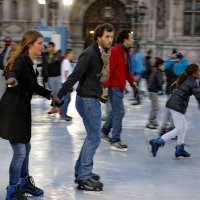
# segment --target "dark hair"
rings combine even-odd
[[[96,42],[98,37],[102,37],[105,30],[108,32],[114,32],[114,26],[113,25],[108,23],[103,23],[105,24],[98,25],[95,29],[93,37],[94,42],[95,40]]]
[[[73,49],[69,48],[65,50],[64,56],[66,56],[70,53],[73,52]]]
[[[164,62],[165,61],[158,57],[155,57],[155,62],[154,67],[156,68],[160,67],[158,66],[164,63]]]
[[[65,50],[65,54],[71,53],[73,50],[74,49],[69,48]]]
[[[190,76],[191,76],[196,72],[199,70],[199,66],[196,64],[191,64],[187,66],[183,73],[179,75],[176,81],[176,84],[179,85],[187,78]]]
[[[127,29],[123,29],[125,30],[121,30],[118,34],[116,41],[116,43],[123,43],[125,39],[128,39],[129,37],[129,33],[130,35],[131,31]]]
[[[48,45],[50,45],[54,47],[55,47],[55,43],[53,42],[49,42]]]

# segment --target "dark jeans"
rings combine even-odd
[[[64,97],[63,100],[64,102],[61,108],[61,113],[59,114],[63,115],[66,115],[67,113],[68,106],[71,100],[71,93],[67,93]]]
[[[77,161],[75,167],[75,174],[78,174],[78,179],[80,180],[84,180],[92,177],[93,162],[93,158],[96,151],[100,143],[101,131],[101,106],[99,100],[95,98],[84,98],[77,95],[76,98],[76,108],[78,112],[82,118],[87,134],[86,138],[84,142]]]
[[[108,135],[111,130],[112,127],[111,142],[111,143],[120,142],[121,140],[122,122],[125,113],[123,101],[124,94],[123,96],[123,91],[118,88],[112,87],[111,86],[108,90],[109,98],[111,105],[111,110],[104,125],[103,124],[102,132]]]
[[[20,179],[21,178],[25,178],[29,173],[29,154],[31,149],[31,145],[30,142],[25,144],[21,143],[14,143],[10,142],[11,146],[13,150],[13,156],[12,160],[10,164],[9,173],[9,185],[15,185],[19,183]]]

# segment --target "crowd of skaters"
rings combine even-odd
[[[31,30],[24,33],[22,38],[17,45],[11,52],[6,54],[8,61],[3,63],[7,88],[0,101],[0,137],[4,139],[8,140],[13,150],[13,156],[9,170],[9,185],[7,189],[6,200],[23,200],[27,199],[24,194],[26,193],[36,196],[44,195],[44,191],[33,184],[32,178],[29,174],[29,155],[31,147],[31,103],[32,95],[36,93],[51,100],[51,106],[47,113],[51,114],[59,112],[62,120],[72,121],[72,117],[67,114],[67,110],[70,100],[70,95],[76,82],[79,82],[76,92],[77,92],[75,105],[77,110],[83,121],[86,132],[86,137],[76,162],[74,175],[77,188],[81,190],[102,191],[104,186],[99,175],[93,172],[93,158],[101,140],[108,143],[114,151],[128,151],[128,146],[122,142],[121,136],[125,111],[123,100],[125,95],[127,80],[133,90],[133,106],[141,103],[141,99],[144,94],[140,89],[140,80],[145,78],[151,105],[151,109],[147,124],[143,126],[149,129],[157,129],[159,126],[157,119],[157,115],[159,104],[159,95],[166,93],[168,97],[167,104],[166,118],[159,133],[159,137],[148,141],[151,147],[152,155],[155,157],[160,146],[164,146],[168,140],[178,135],[175,153],[175,157],[190,157],[189,153],[184,150],[184,141],[187,129],[187,124],[184,115],[188,106],[189,98],[193,94],[200,103],[200,92],[198,79],[200,78],[200,71],[198,65],[194,64],[189,64],[186,58],[182,54],[174,49],[169,58],[165,62],[162,58],[156,57],[152,57],[152,51],[148,49],[146,57],[143,56],[138,44],[134,44],[134,40],[133,35],[130,30],[121,30],[117,35],[114,47],[112,47],[114,36],[114,27],[110,24],[106,23],[98,26],[95,30],[92,44],[82,52],[74,69],[70,62],[74,57],[73,49],[67,49],[64,55],[55,50],[55,44],[50,41],[45,52],[43,41],[43,36],[36,31]],[[35,58],[42,55],[42,73],[44,88],[37,83],[37,68],[35,64]],[[100,101],[110,105],[107,116],[103,125],[101,125],[102,118]],[[13,124],[12,129],[8,124],[8,120]],[[6,106],[12,101],[13,107]],[[24,115],[19,118],[21,111]],[[163,87],[165,82],[166,88]]]

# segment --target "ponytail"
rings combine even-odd
[[[195,64],[191,64],[187,66],[183,73],[179,75],[176,81],[176,85],[179,85],[183,82],[189,77],[190,77],[196,72],[197,72],[198,69],[199,71],[199,66]]]
[[[188,78],[188,74],[185,70],[183,73],[179,75],[176,81],[176,85],[180,85],[183,81],[184,83],[184,80]]]

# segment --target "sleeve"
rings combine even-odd
[[[58,93],[58,96],[61,100],[62,98],[62,97],[66,95],[72,88],[77,81],[79,81],[86,71],[89,65],[90,58],[90,54],[85,52],[86,53],[81,54],[79,58],[78,62],[72,74],[68,77],[67,81],[65,81]]]
[[[19,80],[19,79],[23,73],[23,68],[24,64],[22,60],[21,59],[17,59],[14,61],[13,68],[5,74],[5,78],[6,80],[10,78],[14,78],[18,80]]]
[[[50,99],[50,97],[51,91],[44,88],[38,84],[36,84],[34,89],[35,91],[34,92],[39,95],[48,99]]]
[[[159,72],[158,71],[156,75],[157,83],[158,90],[162,91],[163,80],[162,71],[161,73]]]
[[[192,93],[195,97],[198,102],[200,103],[200,88],[199,88],[197,83],[195,80],[192,87]]]
[[[131,73],[128,73],[127,78],[127,80],[131,86],[134,81],[135,83],[133,72],[129,72]]]

